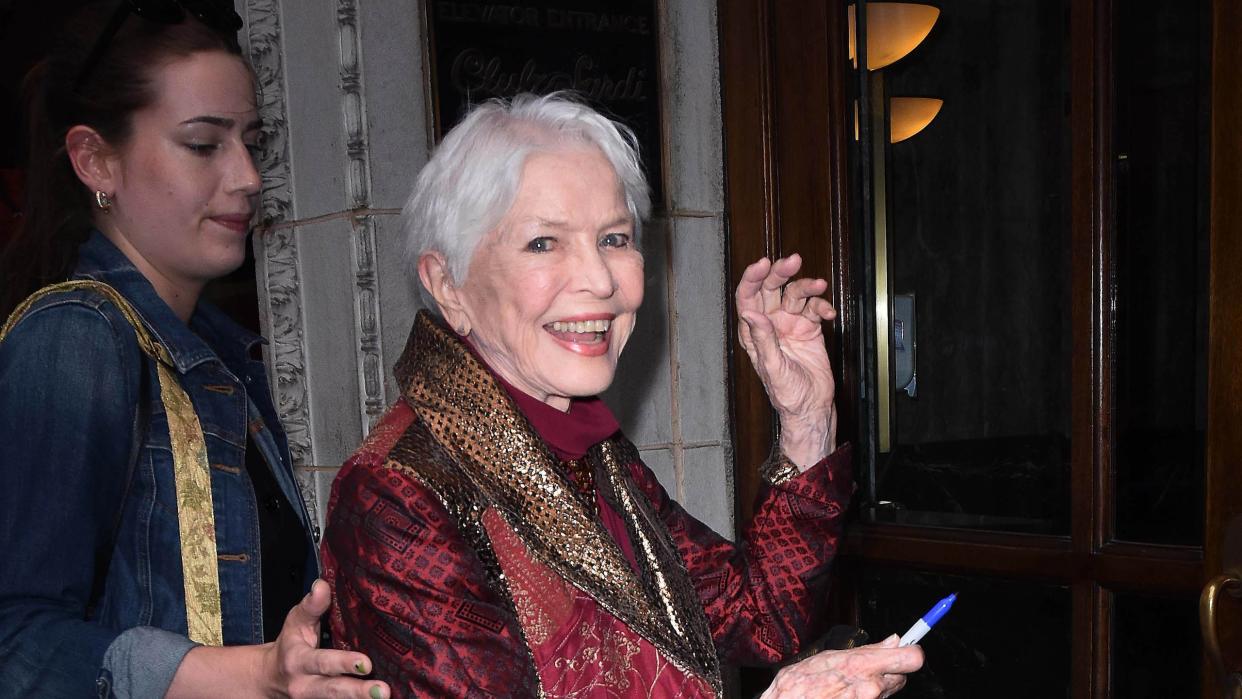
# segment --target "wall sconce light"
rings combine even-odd
[[[894,97],[889,99],[889,120],[890,124],[889,143],[895,143],[908,139],[923,130],[936,116],[943,105],[943,100],[938,98],[910,97]],[[859,118],[857,101],[854,105],[854,139],[859,141]]]
[[[940,9],[929,5],[889,2],[867,2],[867,70],[878,70],[896,62],[909,53],[927,37],[940,14]],[[855,19],[856,5],[849,5],[847,9],[849,33],[849,57],[857,68]]]
[[[940,15],[939,8],[925,4],[890,2],[866,2],[867,71],[876,71],[892,64],[909,54],[928,36]],[[928,126],[943,106],[943,100],[923,97],[888,97],[887,101],[889,126],[889,143],[896,143],[912,137]],[[856,69],[858,65],[856,43],[856,4],[847,6],[849,58]],[[873,104],[883,104],[885,99],[881,81],[877,76],[873,82]],[[855,140],[859,139],[858,111],[855,103]]]
[[[915,135],[925,128],[936,116],[943,105],[943,99],[920,97],[891,97],[889,101],[890,143],[896,143],[907,139]]]

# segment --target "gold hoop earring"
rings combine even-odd
[[[107,193],[101,190],[97,190],[95,193],[95,203],[100,210],[106,214],[110,213],[113,203],[113,201]]]

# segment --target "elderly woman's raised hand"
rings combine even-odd
[[[906,679],[905,675],[921,668],[923,663],[923,651],[917,646],[897,647],[898,637],[894,635],[880,643],[847,650],[831,650],[822,652],[780,670],[773,683],[759,699],[874,699],[878,697],[889,697],[904,686]]]
[[[790,282],[803,263],[798,254],[773,261],[764,258],[746,267],[735,294],[741,344],[748,354],[781,421],[781,447],[787,457],[804,471],[835,450],[836,414],[833,402],[835,386],[821,324],[836,317],[836,310],[821,295],[829,288],[826,280],[805,278]]]

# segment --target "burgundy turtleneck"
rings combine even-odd
[[[497,378],[539,435],[561,461],[567,461],[582,458],[590,448],[619,431],[619,424],[609,408],[597,397],[571,399],[569,410],[564,412],[517,389],[502,378]]]

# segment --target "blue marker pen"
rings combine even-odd
[[[899,642],[899,647],[918,643],[945,614],[949,611],[956,599],[956,592],[940,601],[910,628],[901,638]]]

